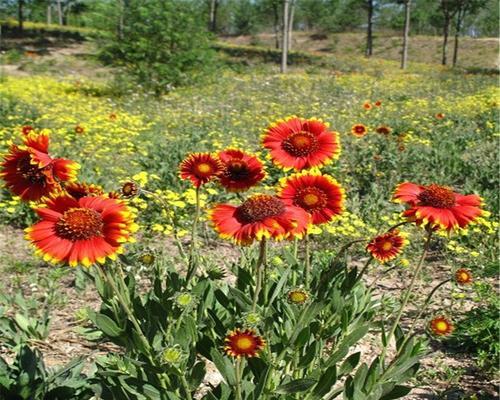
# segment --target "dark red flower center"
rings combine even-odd
[[[384,126],[381,126],[377,128],[377,133],[384,134],[388,134],[390,133],[390,129],[388,127]]]
[[[359,134],[361,134],[365,132],[366,128],[364,126],[360,125],[356,125],[354,128],[355,132]]]
[[[305,187],[307,188],[300,189],[295,196],[294,200],[294,204],[308,211],[312,211],[324,208],[327,203],[327,196],[324,191],[316,187]]]
[[[302,131],[289,135],[282,143],[282,148],[290,154],[296,157],[304,157],[317,150],[319,146],[318,140],[315,135],[309,132]]]
[[[237,160],[230,160],[226,165],[223,173],[225,177],[234,180],[244,180],[248,178],[250,174],[250,171],[247,164],[245,162]]]
[[[31,157],[28,155],[19,160],[17,165],[17,169],[21,176],[28,181],[33,184],[44,185],[47,181],[47,169],[42,169],[35,165],[31,164]]]
[[[285,204],[279,199],[270,195],[258,195],[252,197],[244,202],[242,205],[237,208],[236,213],[237,219],[243,222],[248,223],[256,222],[264,220],[266,218],[281,215],[285,210]]]
[[[65,212],[61,218],[56,223],[55,228],[57,235],[65,239],[73,241],[90,239],[90,238],[102,235],[103,225],[103,220],[101,214],[92,209],[86,208],[71,208]]]
[[[439,208],[452,208],[455,204],[455,196],[453,192],[450,188],[433,184],[431,184],[424,189],[418,196],[418,198],[421,204],[419,205],[428,206]]]

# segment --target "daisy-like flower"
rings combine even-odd
[[[435,116],[435,118],[441,120],[445,118],[445,114],[443,113],[436,113]]]
[[[250,197],[238,207],[227,204],[220,204],[214,207],[209,213],[209,217],[213,224],[215,229],[222,238],[232,240],[238,244],[243,245],[249,245],[255,240],[261,240],[264,238],[271,238],[278,240],[302,236],[306,231],[310,223],[310,217],[304,210],[298,207],[286,205],[283,201],[275,196],[261,194]]]
[[[363,108],[366,110],[370,110],[372,109],[372,105],[368,102],[366,102],[363,104]]]
[[[117,254],[123,253],[123,243],[133,241],[131,236],[137,229],[132,213],[122,201],[101,196],[89,197],[84,197],[77,200],[67,195],[62,195],[49,199],[43,206],[35,210],[41,221],[26,229],[26,238],[31,241],[36,250],[36,254],[43,256],[45,261],[66,263],[73,267],[79,264],[89,266],[97,262],[104,263],[106,258],[115,259]]]
[[[309,294],[305,289],[299,288],[294,288],[296,289],[291,289],[287,294],[287,301],[292,304],[299,305],[301,305],[307,302],[309,298]]]
[[[330,176],[314,172],[296,173],[290,177],[283,180],[279,195],[285,204],[299,207],[303,209],[311,215],[313,224],[320,224],[329,222],[336,216],[342,213],[344,200],[344,191],[340,184]]]
[[[481,207],[481,198],[476,195],[463,195],[454,192],[448,187],[433,184],[426,186],[418,185],[410,182],[406,182],[397,186],[393,198],[394,202],[406,203],[410,208],[403,212],[403,216],[414,222],[418,225],[423,224],[428,225],[432,228],[439,227],[449,231],[459,228],[464,228],[483,214]]]
[[[254,186],[263,179],[264,179],[265,175],[263,164],[257,157],[244,152],[238,149],[228,149],[218,153],[218,156],[224,166],[219,176],[219,181],[224,188],[231,192],[237,192],[246,190]]]
[[[355,136],[359,138],[364,136],[367,134],[368,130],[366,126],[362,124],[356,124],[351,127],[351,133]]]
[[[232,357],[237,358],[245,357],[246,358],[256,357],[266,344],[265,340],[252,329],[243,329],[238,328],[228,334],[224,340],[225,345],[224,350],[226,354]]]
[[[35,130],[34,129],[31,125],[26,125],[24,126],[23,126],[21,130],[23,135],[27,135]]]
[[[392,131],[390,127],[385,125],[381,125],[377,127],[376,130],[377,133],[385,135],[389,135],[391,132]]]
[[[378,100],[376,101],[375,101],[374,105],[377,107],[381,107],[382,103],[382,101]]]
[[[140,189],[138,184],[134,182],[130,181],[123,183],[121,190],[121,194],[123,198],[129,199],[134,197],[139,194]]]
[[[79,168],[78,164],[70,160],[60,158],[54,159],[50,157],[48,153],[49,141],[48,135],[30,133],[23,138],[23,144],[18,146],[14,144],[11,145],[8,153],[4,156],[4,160],[0,164],[0,176],[5,182],[8,189],[13,193],[25,201],[38,201],[56,192],[61,190],[60,182],[68,181],[72,181],[76,179],[76,173]]]
[[[284,120],[280,120],[270,125],[267,129],[263,136],[262,142],[264,147],[270,151],[270,155],[274,163],[279,166],[285,168],[293,168],[297,170],[307,169],[313,167],[319,167],[330,162],[333,158],[338,158],[340,151],[340,146],[337,133],[328,130],[327,125],[321,121],[316,119],[306,119],[295,117],[291,117]]]
[[[85,132],[85,128],[84,127],[80,125],[76,125],[74,129],[75,133],[79,134],[83,134]]]
[[[221,161],[215,156],[210,153],[191,153],[182,161],[179,168],[180,170],[180,175],[181,179],[185,180],[189,179],[193,183],[195,187],[199,187],[219,175],[222,171],[223,167]]]
[[[453,330],[454,328],[452,323],[444,316],[437,316],[430,321],[429,326],[430,330],[437,336],[446,336],[450,334]]]
[[[93,184],[89,184],[81,182],[71,182],[64,185],[64,191],[72,197],[78,200],[83,197],[96,196],[100,196],[104,194],[104,190],[101,186]]]
[[[466,285],[472,283],[473,279],[472,274],[469,269],[462,268],[458,269],[455,273],[455,281],[460,285]]]
[[[408,242],[406,238],[396,229],[394,229],[386,233],[378,236],[372,239],[366,248],[367,250],[374,258],[383,263],[391,260],[397,257],[401,253],[402,249]]]

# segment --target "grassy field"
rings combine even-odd
[[[426,63],[412,63],[407,71],[401,71],[396,63],[399,39],[376,38],[374,59],[360,58],[361,35],[334,35],[319,41],[297,34],[294,47],[299,50],[309,49],[342,55],[325,61],[325,65],[295,64],[287,75],[279,75],[277,66],[223,55],[226,62],[210,79],[195,86],[178,88],[158,99],[111,78],[110,72],[95,61],[92,44],[49,47],[42,53],[11,52],[1,57],[0,74],[0,144],[2,151],[20,139],[22,127],[28,125],[50,133],[53,154],[71,158],[81,164],[80,180],[101,184],[109,191],[118,189],[123,181],[132,179],[159,195],[173,209],[181,240],[187,235],[194,210],[194,190],[178,178],[177,166],[187,153],[194,151],[216,151],[230,145],[258,152],[261,132],[273,121],[292,115],[321,118],[340,134],[342,149],[340,159],[326,168],[346,189],[347,207],[343,216],[315,231],[314,242],[329,245],[374,234],[398,221],[401,208],[390,201],[394,188],[402,181],[447,185],[462,193],[475,193],[482,197],[488,214],[476,225],[449,238],[443,233],[433,250],[433,263],[429,265],[419,290],[425,292],[453,266],[468,266],[479,279],[474,287],[466,291],[452,286],[438,301],[460,320],[460,313],[494,302],[495,290],[491,285],[497,270],[499,201],[498,194],[498,81],[496,76],[461,72]],[[440,342],[432,342],[435,353],[428,358],[419,380],[414,382],[417,395],[440,396],[452,389],[471,395],[475,392],[487,398],[495,398],[494,376],[479,368],[473,355],[455,357]],[[134,251],[150,246],[172,249],[173,227],[159,208],[140,197],[131,201],[137,210],[144,242],[135,246]],[[27,254],[27,247],[11,242],[3,248],[7,256],[0,265],[8,275],[23,280],[40,264]],[[465,66],[495,68],[497,40],[464,40],[462,58]],[[21,229],[34,220],[31,210],[4,189],[0,195],[0,223]],[[400,288],[400,282],[406,279],[417,256],[412,245],[395,263],[396,271],[380,284]],[[410,58],[435,63],[439,38],[413,38]],[[236,196],[225,194],[217,185],[210,185],[202,197],[204,212],[211,203],[223,200],[236,201]],[[268,175],[262,190],[270,190],[279,178],[276,168],[266,159]],[[369,129],[366,136],[358,138],[351,134],[353,124],[364,124]],[[73,314],[61,313],[57,323],[76,319]],[[206,242],[213,247],[214,234],[205,227]],[[258,36],[258,44],[271,44],[272,37]],[[235,38],[232,43],[250,44],[251,38]],[[413,237],[420,237],[417,228],[403,228]],[[381,125],[389,128],[389,134],[377,133]],[[5,236],[16,237],[16,232],[4,228]],[[71,301],[74,313],[83,305]],[[224,246],[223,251],[232,256],[235,250]],[[375,269],[369,276],[377,280],[379,271]],[[3,281],[11,291],[16,283]],[[363,250],[356,257],[363,260]]]

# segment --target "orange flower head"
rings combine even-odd
[[[80,125],[76,125],[74,129],[75,131],[75,133],[79,134],[83,134],[85,132],[85,128],[84,127]]]
[[[473,282],[473,278],[472,274],[469,269],[462,268],[458,269],[455,273],[455,281],[460,285],[467,285]]]
[[[392,131],[391,128],[385,125],[381,125],[377,127],[376,130],[377,133],[385,135],[389,135],[391,132]]]
[[[366,248],[367,250],[374,258],[383,263],[391,260],[397,257],[401,252],[403,248],[407,243],[406,239],[396,228],[386,233],[378,236],[372,239]]]
[[[453,325],[446,317],[442,316],[437,316],[439,317],[436,317],[431,320],[429,325],[430,329],[434,335],[439,336],[446,336],[452,333],[453,329],[454,329]]]
[[[363,108],[366,110],[370,110],[372,109],[372,105],[368,102],[366,102],[363,104]]]
[[[121,191],[121,197],[124,198],[129,199],[134,197],[138,195],[140,190],[140,189],[139,185],[134,182],[130,181],[129,182],[125,182],[122,186]]]
[[[305,233],[310,223],[310,217],[304,210],[298,207],[286,205],[282,200],[275,196],[260,194],[251,197],[237,207],[227,204],[220,204],[216,206],[210,211],[209,216],[216,230],[222,238],[232,240],[238,244],[243,245],[249,245],[255,240],[261,240],[264,238],[272,238],[276,240],[286,239],[300,236]]]
[[[279,194],[279,196],[285,204],[302,208],[311,215],[313,224],[321,224],[329,222],[335,217],[339,215],[343,212],[344,198],[344,191],[340,184],[330,176],[312,172],[296,173],[283,181]]]
[[[464,228],[483,214],[481,208],[481,198],[476,195],[463,195],[454,192],[448,187],[433,184],[426,186],[418,185],[410,182],[406,182],[397,186],[393,197],[393,201],[407,204],[409,208],[403,212],[403,216],[414,222],[418,225],[423,224],[428,225],[432,228],[441,228],[450,231],[459,228]]]
[[[443,113],[436,113],[435,116],[436,119],[441,120],[445,118],[445,114]]]
[[[47,134],[41,134],[29,133],[23,137],[23,145],[11,145],[9,151],[0,164],[0,176],[5,182],[7,188],[14,194],[21,197],[23,201],[39,201],[48,196],[61,190],[60,181],[72,181],[76,179],[76,175],[79,165],[72,161],[60,158],[54,159],[48,155],[49,139]]]
[[[364,136],[367,134],[368,130],[366,126],[362,124],[356,124],[351,127],[351,133],[355,136],[359,138]]]
[[[118,119],[118,117],[116,113],[110,113],[109,116],[108,116],[111,121],[114,121]]]
[[[180,175],[181,179],[185,180],[189,179],[197,188],[218,176],[223,171],[223,166],[219,158],[209,153],[191,153],[180,163]]]
[[[373,104],[377,107],[381,107],[382,103],[382,101],[378,100]]]
[[[104,194],[103,188],[97,185],[77,182],[71,182],[64,185],[64,191],[69,195],[75,199],[79,199],[83,197],[96,196],[100,196]]]
[[[123,253],[123,243],[133,241],[131,235],[137,228],[130,211],[121,201],[102,196],[86,197],[76,199],[67,195],[61,195],[49,199],[44,205],[35,210],[41,221],[26,229],[26,238],[31,241],[36,250],[36,254],[43,256],[45,261],[66,263],[72,266],[80,265],[89,266],[97,262],[104,263],[106,258],[115,259],[117,254]]]
[[[23,126],[21,130],[23,135],[27,135],[35,130],[34,129],[31,125],[26,125],[24,126]]]
[[[266,344],[265,340],[252,329],[246,329],[242,330],[238,328],[228,334],[224,340],[225,343],[224,350],[226,354],[232,357],[237,358],[246,357],[244,358],[258,357],[260,351],[264,348]]]
[[[296,170],[308,169],[314,167],[319,167],[328,163],[333,159],[338,158],[340,151],[340,146],[337,133],[329,131],[326,124],[319,120],[315,119],[306,119],[295,117],[291,117],[287,119],[279,121],[270,125],[264,134],[262,140],[263,146],[269,150],[271,158],[275,164],[283,168],[293,168]]]
[[[223,166],[222,171],[219,176],[219,182],[225,189],[231,192],[237,192],[244,191],[254,186],[259,182],[264,179],[265,175],[263,164],[257,157],[249,154],[237,149],[227,149],[218,153],[218,156],[221,161]]]

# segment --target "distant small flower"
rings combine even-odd
[[[455,273],[455,281],[460,285],[466,285],[472,283],[473,279],[472,273],[468,269],[462,268],[458,269]]]
[[[181,179],[185,180],[189,179],[193,183],[195,187],[200,187],[219,175],[223,171],[223,166],[219,158],[209,153],[190,153],[181,163],[179,168],[180,170],[180,175]]]
[[[246,358],[257,357],[266,344],[265,340],[252,329],[243,329],[238,328],[226,335],[224,350],[226,354],[232,357],[237,358],[245,357]]]
[[[368,102],[366,102],[363,104],[363,108],[366,110],[370,110],[372,109],[372,105]]]
[[[376,130],[377,133],[385,135],[389,135],[391,132],[392,131],[390,127],[385,125],[381,125],[377,127]]]
[[[432,333],[438,336],[446,336],[452,333],[453,329],[454,329],[453,325],[446,317],[442,316],[440,316],[433,318],[430,322],[429,326]]]
[[[76,125],[74,129],[75,131],[75,133],[79,134],[83,134],[85,132],[85,128],[84,127],[80,125]]]
[[[383,263],[391,260],[397,257],[401,253],[402,249],[407,243],[406,239],[396,228],[386,233],[378,236],[371,240],[366,249],[374,258]]]
[[[445,114],[443,113],[436,113],[435,116],[436,119],[441,120],[445,118]]]
[[[116,113],[110,113],[108,117],[111,121],[113,121],[117,120],[118,117]]]
[[[382,103],[380,100],[376,100],[378,101],[375,101],[374,105],[377,107],[381,107]]]
[[[132,198],[138,195],[140,190],[139,186],[137,183],[130,181],[123,183],[121,190],[121,197],[125,198],[127,199]]]
[[[364,136],[367,134],[368,130],[366,126],[362,124],[356,124],[351,127],[351,133],[355,136],[359,138]]]
[[[263,146],[269,150],[272,159],[275,164],[283,168],[293,168],[296,170],[308,169],[314,167],[319,167],[329,163],[333,159],[338,158],[340,151],[340,146],[337,133],[328,130],[327,125],[321,121],[316,119],[306,119],[295,117],[291,117],[284,120],[280,120],[270,125],[264,134],[262,140]]]
[[[303,304],[307,302],[310,296],[308,292],[304,289],[300,288],[294,288],[296,289],[291,289],[287,294],[287,298],[288,302],[292,304],[299,305]]]
[[[154,264],[155,260],[155,256],[153,253],[149,252],[142,254],[139,257],[139,261],[144,265],[149,266]]]

